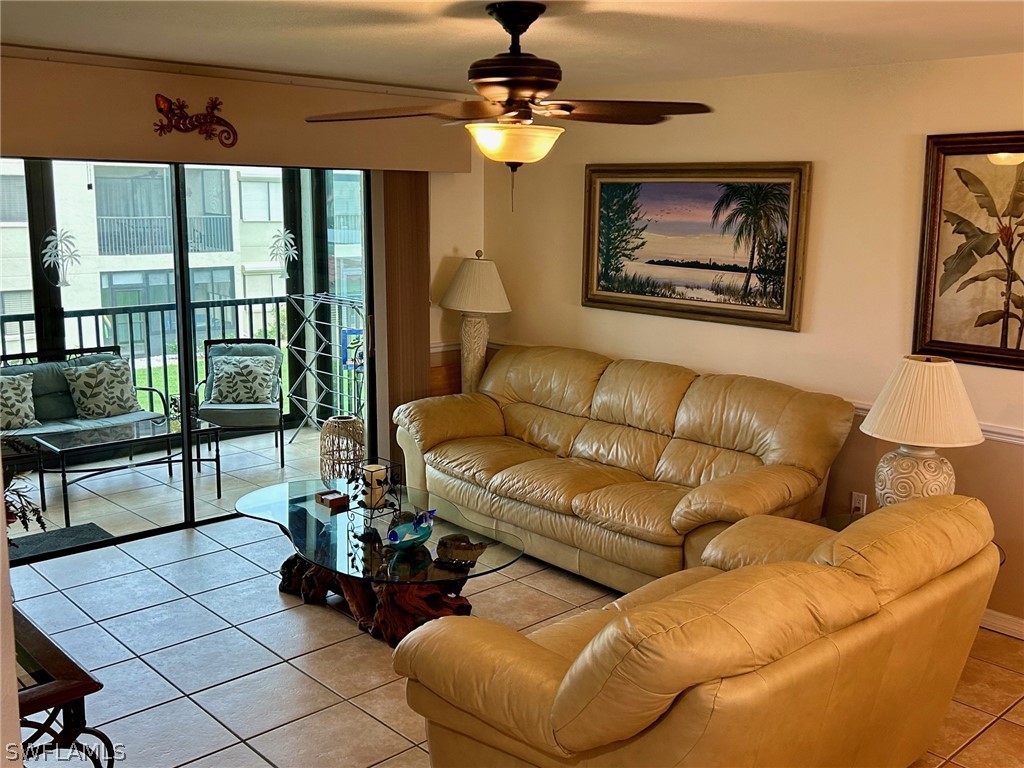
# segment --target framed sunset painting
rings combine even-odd
[[[583,299],[584,306],[794,331],[798,330],[800,288],[810,177],[810,162],[646,165],[589,165],[586,169],[585,241]]]

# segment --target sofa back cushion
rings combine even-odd
[[[506,424],[506,434],[564,457],[568,455],[573,442],[591,415],[591,405],[598,382],[610,359],[589,351],[554,347],[505,347],[496,354],[483,375],[478,391],[493,398],[502,409]]]
[[[662,599],[627,610],[597,633],[567,671],[555,699],[551,719],[559,744],[571,751],[581,751],[633,736],[656,720],[682,691],[706,681],[748,673],[773,662],[830,633],[850,625],[877,612],[879,604],[871,587],[849,571],[808,563],[789,562],[738,569],[692,584]]]
[[[819,544],[810,557],[811,561],[842,568],[859,576],[874,589],[883,605],[912,591],[972,558],[993,540],[993,524],[985,506],[979,499],[962,496],[946,496],[915,500],[875,511]]]
[[[822,481],[846,438],[852,422],[853,406],[837,396],[805,391],[780,383],[753,377],[734,375],[701,375],[688,389],[682,400],[676,417],[674,438],[755,456],[765,464],[784,464],[804,469]]]
[[[35,418],[42,422],[77,418],[77,413],[68,382],[63,373],[69,366],[85,366],[100,362],[120,359],[118,355],[111,353],[94,353],[73,358],[71,362],[44,362],[11,366],[0,368],[0,375],[15,375],[27,373],[33,373],[33,396],[35,407]]]

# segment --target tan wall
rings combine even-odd
[[[0,151],[7,156],[166,161],[366,169],[469,171],[470,143],[466,131],[431,118],[332,124],[306,124],[303,118],[312,114],[425,102],[422,96],[394,96],[303,85],[18,58],[12,58],[13,49],[5,49],[0,65]],[[220,114],[238,130],[238,144],[228,150],[191,132],[156,136],[152,124],[160,118],[154,103],[156,93],[187,101],[191,114],[203,112],[208,98],[215,95],[225,103]]]
[[[977,446],[958,449],[944,449],[939,452],[952,462],[956,475],[957,492],[980,498],[988,507],[996,529],[995,540],[1006,552],[1006,560],[1000,571],[989,605],[989,609],[1017,617],[1024,617],[1024,470],[1024,444],[989,439]],[[873,487],[874,470],[880,457],[894,448],[892,444],[867,436],[858,429],[864,417],[857,415],[853,429],[831,472],[825,504],[826,513],[849,513],[852,492],[862,492],[868,495],[870,510],[876,509]]]
[[[485,237],[487,254],[497,261],[514,312],[492,325],[492,338],[503,343],[557,344],[587,348],[614,356],[679,362],[699,370],[747,373],[844,396],[859,405],[870,405],[900,357],[911,350],[921,220],[925,135],[1024,129],[1024,56],[1013,55],[852,69],[646,85],[620,92],[631,97],[706,101],[715,108],[714,114],[679,118],[651,127],[570,124],[548,158],[517,173],[515,211],[509,209],[508,170],[488,162],[485,174]],[[793,333],[584,308],[580,302],[583,241],[584,168],[587,163],[608,163],[805,160],[813,162],[801,333]],[[990,505],[1007,558],[992,608],[1024,618],[1024,599],[1012,588],[1020,585],[1024,555],[1021,446],[990,442],[981,447],[948,452],[959,470],[959,490],[980,496]],[[961,364],[961,372],[983,427],[1019,438],[1024,435],[1024,372]],[[837,467],[833,504],[846,509],[851,489],[871,491],[873,466],[883,447],[856,435]],[[580,98],[617,95],[591,93]]]

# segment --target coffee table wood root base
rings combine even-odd
[[[301,596],[306,604],[325,604],[329,591],[341,594],[345,599],[349,613],[356,621],[360,629],[394,647],[412,630],[432,619],[453,615],[471,615],[470,601],[459,594],[466,581],[462,579],[440,582],[394,584],[367,581],[335,572],[312,564],[297,554],[285,560],[281,567],[280,591]]]

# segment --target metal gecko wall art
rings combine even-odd
[[[163,136],[175,131],[186,133],[196,131],[207,140],[213,140],[216,136],[222,147],[231,148],[237,143],[238,135],[233,125],[218,114],[223,102],[215,96],[209,98],[205,112],[192,115],[188,114],[188,104],[180,98],[173,100],[161,94],[156,94],[155,101],[157,111],[167,120],[154,122],[154,130],[158,136]]]

